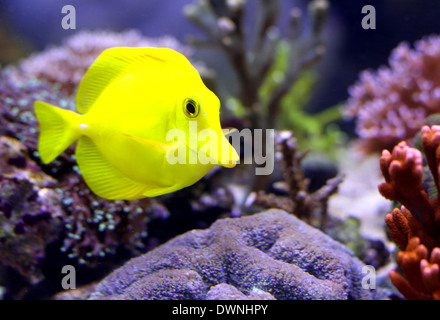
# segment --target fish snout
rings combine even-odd
[[[219,164],[220,164],[225,167],[230,168],[235,167],[235,166],[239,160],[239,156],[237,152],[234,147],[233,147],[223,133],[220,140],[220,153],[218,158]]]

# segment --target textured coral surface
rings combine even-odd
[[[139,257],[134,258],[105,278],[91,295],[90,299],[203,299],[219,297],[226,299],[225,295],[215,294],[220,284],[232,285],[236,290],[227,287],[232,299],[238,295],[237,291],[246,296],[259,292],[268,294],[278,299],[370,299],[383,297],[380,290],[364,289],[361,284],[363,264],[346,248],[319,231],[283,211],[274,209],[248,217],[218,220],[209,229],[190,231]]]
[[[27,155],[27,148],[17,140],[9,137],[0,136],[0,262],[15,269],[28,279],[29,283],[36,283],[44,277],[41,271],[40,267],[45,255],[45,249],[47,245],[56,240],[62,230],[62,212],[60,202],[62,197],[52,188],[56,181],[43,172]]]
[[[88,31],[82,31],[72,36],[65,39],[62,46],[54,47],[48,49],[42,52],[35,53],[20,63],[18,67],[20,73],[28,79],[36,78],[40,79],[44,79],[52,83],[61,85],[63,89],[70,93],[76,90],[86,71],[95,60],[105,49],[113,47],[168,47],[188,55],[190,51],[189,47],[182,46],[176,39],[170,36],[166,36],[156,39],[144,37],[139,31],[135,30],[124,31],[119,33],[101,30],[92,32]]]
[[[381,151],[385,148],[391,149],[395,145],[402,140],[413,138],[424,124],[426,119],[429,115],[440,111],[440,37],[432,35],[416,42],[412,50],[408,43],[403,43],[393,50],[389,59],[389,67],[381,67],[378,71],[367,70],[361,73],[359,79],[349,90],[350,97],[345,108],[345,113],[348,118],[356,118],[356,131],[362,141],[363,146],[369,151]]]

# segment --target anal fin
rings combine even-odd
[[[100,197],[111,200],[135,200],[145,197],[143,194],[145,193],[148,187],[142,184],[132,180],[124,175],[110,163],[102,154],[90,138],[86,136],[82,136],[79,140],[76,151],[76,156],[79,167],[84,179],[93,192]]]

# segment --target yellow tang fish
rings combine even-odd
[[[105,50],[91,66],[80,83],[76,98],[77,113],[56,107],[40,101],[35,102],[34,108],[40,127],[40,135],[38,149],[42,161],[47,164],[52,161],[69,146],[77,140],[76,159],[84,180],[94,193],[103,198],[114,200],[131,200],[155,196],[172,192],[193,184],[200,179],[218,163],[226,167],[234,167],[239,158],[236,151],[226,138],[221,129],[219,115],[220,103],[215,94],[206,88],[197,71],[182,54],[167,48],[127,48],[119,47]],[[208,163],[199,161],[168,161],[178,152],[185,151],[183,159],[196,155],[203,149],[210,160]],[[203,143],[197,135],[205,129],[209,129],[216,134],[216,138],[209,134],[209,142]],[[180,129],[185,138],[170,140],[167,133],[174,129]],[[211,148],[207,148],[206,143],[210,144]]]

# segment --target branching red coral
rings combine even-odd
[[[400,142],[393,150],[392,154],[386,150],[384,150],[380,159],[381,170],[386,182],[379,186],[379,190],[384,197],[391,200],[400,202],[410,211],[429,233],[433,233],[438,232],[438,226],[434,225],[435,208],[431,205],[429,198],[422,185],[423,169],[423,161],[421,152],[414,148],[409,147],[405,142]]]
[[[429,279],[424,279],[424,274],[421,267],[421,261],[426,261],[428,254],[427,248],[422,244],[420,244],[419,238],[415,237],[410,240],[405,251],[400,251],[397,256],[397,260],[403,272],[404,277],[395,271],[390,271],[390,277],[392,282],[407,299],[412,299],[423,300],[431,299],[434,297],[424,292],[432,292],[424,285],[424,281],[429,283]]]
[[[386,216],[385,220],[391,236],[401,250],[396,257],[402,273],[391,271],[390,276],[393,283],[407,299],[440,299],[440,212],[439,193],[433,198],[429,197],[423,186],[423,159],[422,154],[419,150],[410,147],[403,141],[393,148],[392,154],[388,150],[383,151],[380,164],[385,181],[379,186],[379,190],[385,198],[402,203],[401,209],[396,208]],[[435,184],[439,192],[440,149],[440,126],[435,125],[431,127],[426,126],[422,128],[421,140],[425,155],[427,164],[431,172]]]

